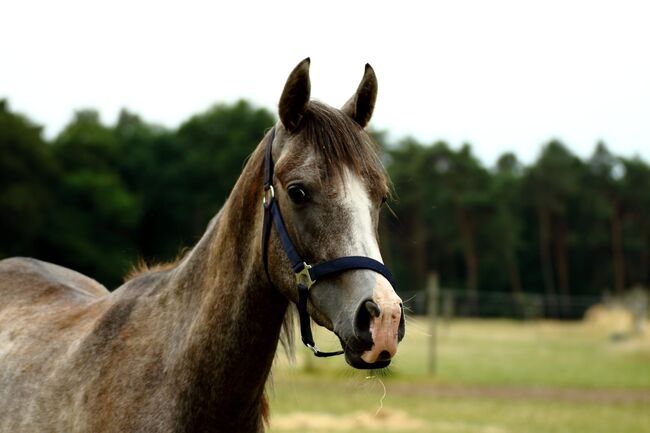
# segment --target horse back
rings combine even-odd
[[[84,303],[110,293],[105,287],[96,281],[82,274],[60,266],[30,258],[17,257],[0,260],[0,310],[4,307],[18,304],[31,305],[46,303],[54,303],[63,301]]]
[[[106,310],[110,310],[110,296],[105,296],[110,292],[97,282],[81,274],[59,266],[29,258],[11,258],[0,261],[0,432],[73,431],[70,426],[75,425],[77,399],[84,395],[83,383],[96,375],[100,364],[93,363],[93,356],[78,357],[78,353],[84,352],[84,341],[90,338],[91,349],[96,348],[91,337]],[[74,431],[92,431],[82,427]],[[60,408],[67,407],[67,411]]]

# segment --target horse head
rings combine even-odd
[[[273,198],[281,212],[284,229],[304,263],[328,263],[342,257],[354,257],[373,262],[383,269],[377,231],[380,209],[389,194],[389,181],[378,156],[376,146],[364,128],[371,118],[377,93],[377,80],[373,70],[368,64],[358,90],[340,110],[310,99],[309,59],[304,59],[290,74],[279,102],[279,119],[269,139],[272,146],[269,152],[272,163],[271,177]],[[405,332],[402,302],[386,276],[390,272],[376,271],[365,266],[348,268],[318,280],[310,289],[306,309],[315,322],[338,335],[348,364],[357,368],[382,368],[390,363]],[[268,244],[268,276],[289,300],[299,303],[294,276],[296,266],[288,256],[280,234],[275,230]]]

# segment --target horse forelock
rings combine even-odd
[[[310,101],[299,127],[295,132],[295,137],[311,151],[315,154],[322,166],[321,174],[327,179],[343,180],[347,170],[363,179],[367,183],[370,192],[382,196],[388,194],[389,190],[388,178],[378,154],[378,147],[360,125],[346,114],[338,110],[317,101]]]

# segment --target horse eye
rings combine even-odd
[[[303,204],[309,200],[309,196],[306,191],[300,185],[295,185],[288,188],[287,192],[292,201],[296,204]]]

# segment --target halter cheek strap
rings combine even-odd
[[[310,288],[319,280],[351,269],[366,269],[374,271],[382,275],[395,287],[395,281],[390,271],[380,262],[371,258],[362,256],[347,256],[319,263],[312,266],[303,261],[291,239],[284,223],[275,195],[273,184],[273,172],[272,145],[276,129],[272,129],[266,145],[264,167],[264,215],[262,239],[262,252],[265,271],[270,282],[270,274],[268,268],[268,243],[272,226],[275,225],[277,233],[286,255],[290,262],[295,276],[298,293],[298,301],[297,305],[300,319],[301,338],[304,344],[318,357],[327,357],[343,354],[344,350],[332,352],[323,352],[318,349],[313,339],[310,323],[310,317],[307,311],[307,306]]]

